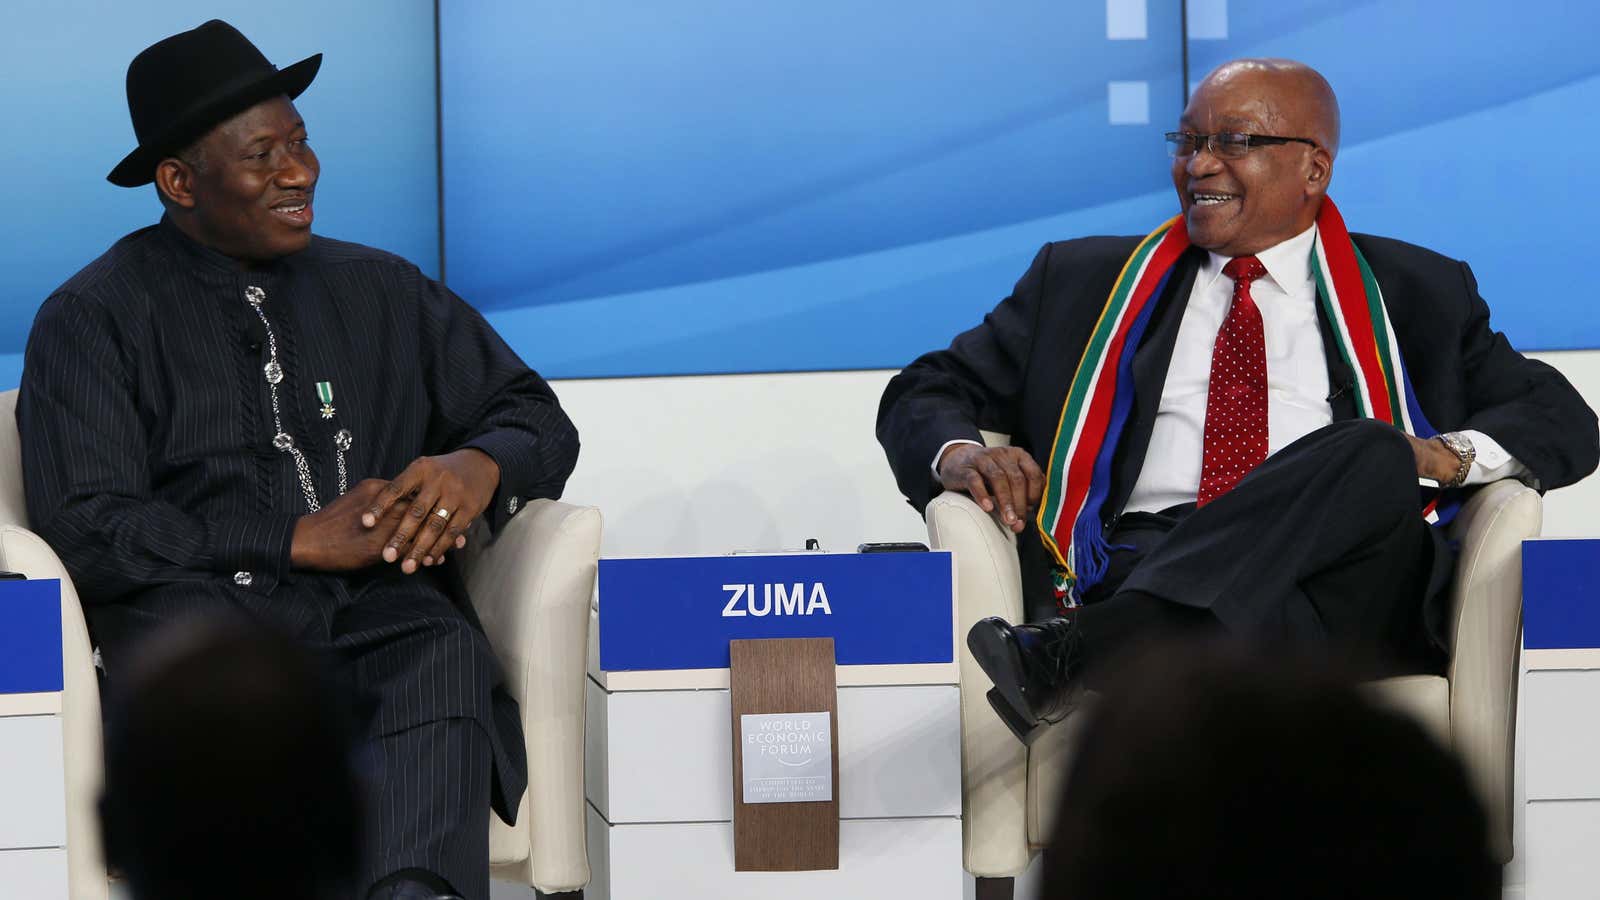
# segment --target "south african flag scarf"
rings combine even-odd
[[[1055,562],[1055,592],[1062,605],[1074,607],[1105,572],[1109,551],[1100,520],[1100,508],[1110,492],[1112,459],[1133,404],[1131,362],[1158,300],[1190,242],[1182,215],[1170,219],[1141,241],[1122,269],[1086,346],[1066,397],[1046,471],[1046,485],[1036,524]],[[1420,438],[1438,434],[1425,418],[1410,384],[1379,287],[1331,199],[1323,199],[1310,263],[1322,307],[1332,325],[1338,351],[1357,376],[1354,391],[1358,415],[1391,423]],[[1446,522],[1454,512],[1454,502],[1443,508],[1436,496],[1421,511],[1430,523]]]

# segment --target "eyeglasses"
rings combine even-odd
[[[1199,134],[1184,132],[1166,132],[1165,137],[1170,157],[1181,158],[1192,156],[1202,147],[1218,158],[1235,159],[1244,157],[1255,147],[1297,142],[1317,147],[1317,143],[1309,139],[1297,137],[1286,137],[1240,133]]]

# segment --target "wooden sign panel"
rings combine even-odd
[[[839,781],[834,641],[830,638],[738,640],[730,641],[735,861],[735,871],[796,871],[837,869],[839,864]],[[785,802],[787,796],[817,796],[823,793],[825,775],[827,800]],[[746,754],[752,761],[751,779],[746,779]],[[820,754],[825,747],[828,756],[825,766]]]

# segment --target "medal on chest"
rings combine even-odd
[[[321,405],[321,417],[325,420],[330,420],[337,414],[333,404],[333,393],[331,382],[327,381],[316,382],[316,392]]]

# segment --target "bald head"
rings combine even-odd
[[[1333,156],[1337,154],[1340,136],[1340,116],[1337,99],[1328,81],[1316,70],[1298,61],[1274,58],[1245,58],[1224,63],[1211,72],[1196,88],[1196,93],[1208,86],[1240,88],[1270,99],[1287,130],[1280,133],[1313,138]]]
[[[1179,133],[1208,136],[1206,142],[1191,140],[1176,145],[1190,150],[1174,157],[1172,174],[1191,242],[1228,258],[1253,255],[1309,230],[1316,221],[1331,178],[1339,137],[1339,110],[1333,91],[1321,74],[1299,62],[1277,59],[1241,59],[1219,66],[1195,88],[1178,124]],[[1228,144],[1217,142],[1218,135],[1233,135]]]

